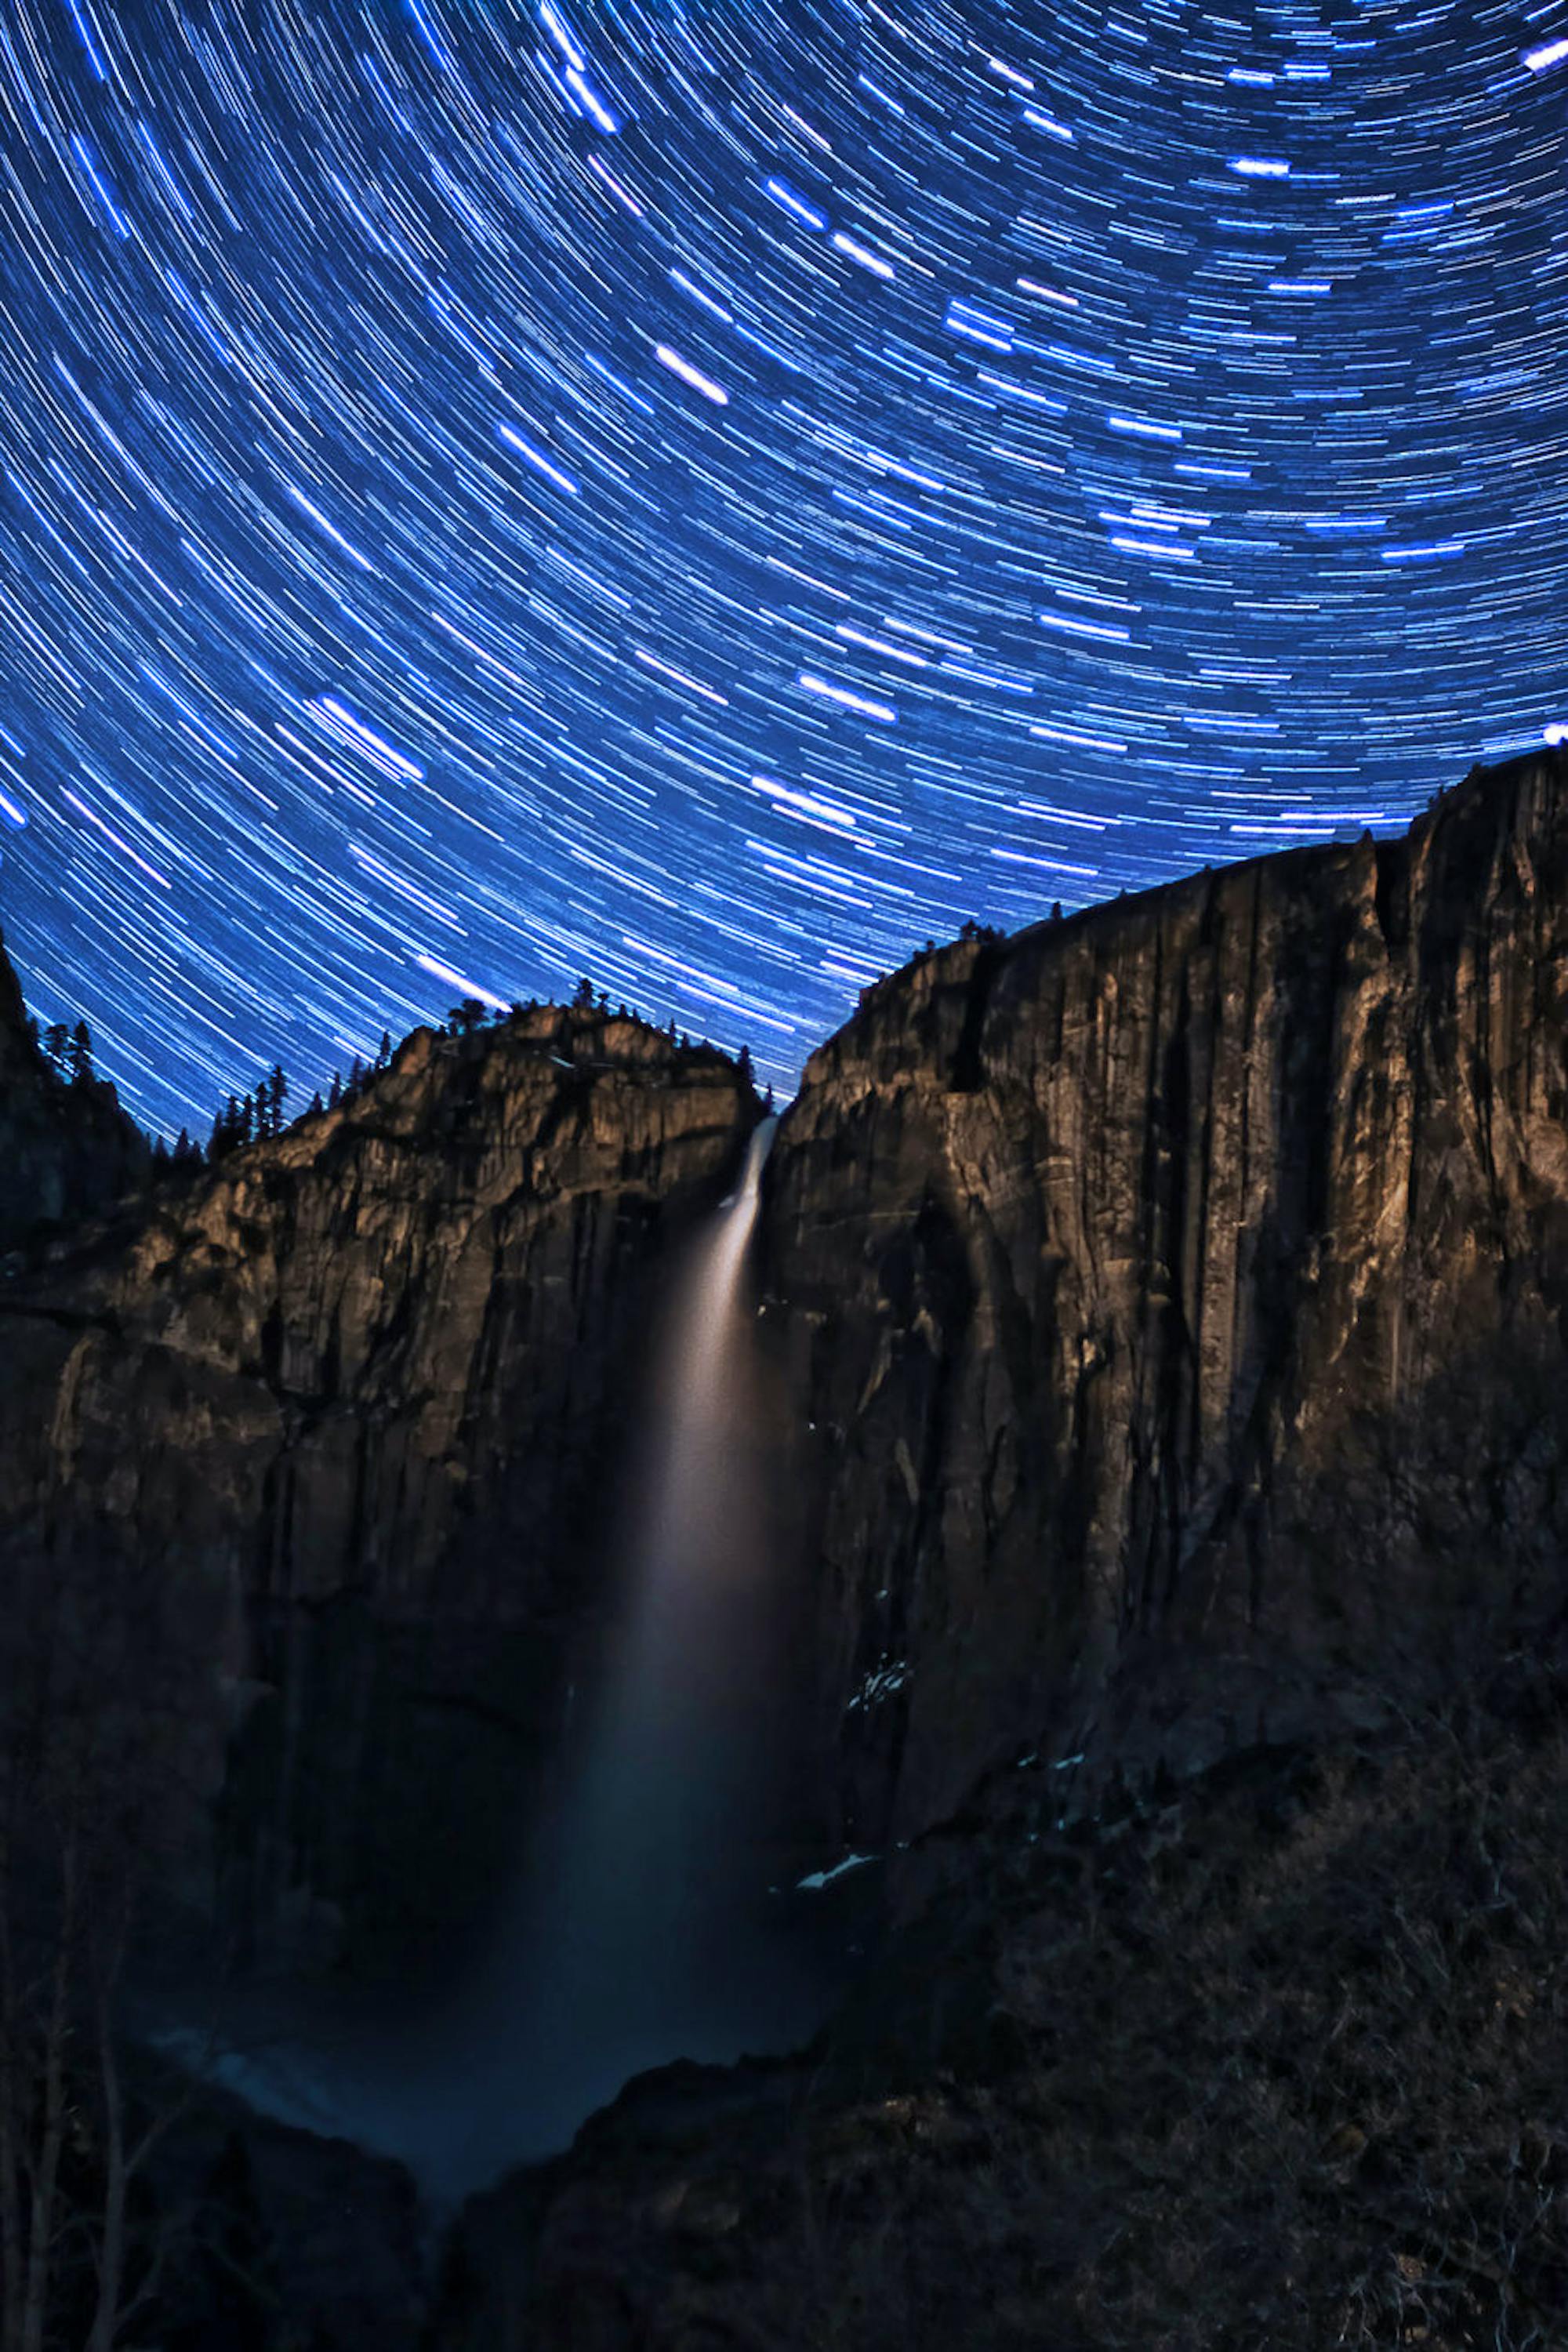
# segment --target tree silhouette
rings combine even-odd
[[[144,1590],[40,1559],[20,1567],[7,1595],[0,1736],[0,2346],[4,2352],[48,2352],[69,2344],[84,2352],[116,2352],[138,2313],[150,2309],[180,2222],[153,2195],[147,2175],[152,2153],[194,2097],[192,2075],[124,2063],[122,2009],[139,1944],[153,1929],[180,1836],[203,1799],[205,1734],[189,1701],[203,1654],[199,1598],[178,1580],[152,1605]]]
[[[243,1103],[232,1092],[215,1118],[208,1150],[208,1156],[215,1162],[242,1146],[248,1139],[248,1122],[252,1112],[248,1096]]]

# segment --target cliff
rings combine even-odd
[[[1568,1516],[1562,1314],[1568,1300],[1568,756],[1559,750],[1477,775],[1439,797],[1404,839],[1279,854],[1037,927],[1005,942],[968,941],[926,956],[870,992],[858,1014],[814,1055],[773,1158],[765,1226],[767,1324],[793,1410],[816,1597],[819,1728],[843,1843],[906,1838],[954,1807],[984,1768],[1024,1746],[1088,1760],[1062,1777],[1065,1805],[1112,1766],[1194,1768],[1241,1743],[1294,1735],[1336,1713],[1370,1719],[1463,1664],[1469,1643],[1561,1601]]]
[[[57,1227],[90,1216],[145,1179],[151,1160],[146,1140],[121,1108],[112,1084],[86,1075],[68,1083],[53,1070],[39,1049],[27,1019],[21,990],[0,938],[0,1253]]]
[[[1439,798],[1404,839],[1275,856],[999,940],[962,941],[889,978],[813,1059],[773,1152],[763,1233],[767,1333],[802,1493],[826,1826],[838,1845],[877,1851],[892,1932],[818,2040],[794,2059],[642,2077],[553,2164],[518,2174],[465,2209],[434,2336],[450,2348],[680,2344],[1129,2347],[1560,2339],[1568,2317],[1560,2086],[1568,2053],[1560,1853],[1568,1811],[1568,1384],[1562,1379],[1568,1253],[1568,758],[1559,751],[1472,778]]]
[[[362,1095],[150,1196],[134,1218],[91,1234],[0,1292],[0,1557],[16,1583],[39,1573],[100,1615],[105,1593],[137,1595],[189,1659],[192,1696],[222,1684],[233,1750],[202,1768],[226,1781],[225,1850],[236,1933],[289,1950],[415,1967],[479,1919],[500,1858],[515,1856],[517,1809],[544,1762],[593,1640],[607,1485],[619,1468],[657,1261],[731,1175],[758,1108],[737,1068],[713,1051],[681,1049],[639,1023],[543,1010],[459,1040],[418,1031]]]
[[[1438,798],[1405,837],[1263,857],[1001,940],[960,941],[884,982],[810,1062],[769,1164],[759,1246],[780,1444],[793,1468],[824,1843],[879,1848],[942,1819],[990,1767],[1026,1748],[1083,1760],[1059,1780],[1069,1812],[1114,1769],[1194,1768],[1242,1744],[1382,1715],[1461,1667],[1470,1646],[1554,1602],[1563,1555],[1568,1399],[1558,1375],[1567,1283],[1568,758],[1559,750],[1476,776]],[[458,1910],[480,1901],[497,1813],[545,1767],[572,1684],[590,1669],[595,1566],[637,1339],[666,1242],[721,1188],[757,1107],[732,1066],[631,1024],[545,1011],[464,1040],[416,1035],[364,1096],[244,1152],[4,1289],[9,1344],[0,1375],[0,1538],[12,1559],[99,1559],[206,1596],[181,1612],[222,1657],[238,1731],[228,1778],[246,1912],[333,1944],[344,1912],[417,1940],[438,1933],[399,1837],[445,1858]]]
[[[1563,2170],[1495,2126],[1546,2098],[1564,2063],[1559,1927],[1568,1501],[1568,750],[1477,775],[1437,799],[1405,839],[1286,853],[913,962],[813,1056],[769,1161],[759,1234],[768,1391],[791,1484],[824,1844],[889,1853],[887,1908],[901,1921],[862,1992],[803,2062],[651,2078],[587,2129],[574,2155],[479,2200],[460,2234],[439,2342],[675,2342],[749,2326],[757,2341],[960,2341],[983,2305],[997,2341],[1150,2342],[1215,2246],[1290,2245],[1191,2321],[1194,2345],[1247,2313],[1259,2340],[1292,2341],[1294,2281],[1324,2281],[1299,2341],[1352,2325],[1492,2326],[1502,2275],[1463,2265]],[[216,1797],[226,1909],[242,1946],[408,1970],[475,1927],[595,1654],[608,1528],[651,1305],[681,1236],[730,1181],[759,1109],[740,1070],[629,1023],[546,1009],[463,1039],[417,1034],[362,1095],[71,1235],[0,1280],[0,1640],[33,1620],[152,1643],[196,1724],[192,1890]],[[1521,2293],[1558,2318],[1564,2269],[1554,2245],[1526,2252]],[[1460,2286],[1417,2310],[1410,2263]],[[1258,2199],[1287,2142],[1291,2168],[1278,2210]]]

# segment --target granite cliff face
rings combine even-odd
[[[46,1063],[29,1026],[21,991],[0,937],[0,1253],[51,1226],[91,1215],[143,1180],[151,1160],[146,1140],[120,1107],[112,1084],[88,1076],[68,1084]]]
[[[1275,855],[1023,932],[931,953],[870,992],[858,1015],[813,1056],[773,1156],[765,1226],[767,1323],[795,1421],[816,1593],[819,1724],[845,1843],[908,1838],[956,1805],[984,1769],[1026,1746],[1089,1760],[1059,1780],[1065,1806],[1110,1765],[1193,1767],[1257,1738],[1295,1735],[1335,1711],[1372,1717],[1462,1663],[1468,1643],[1559,1604],[1568,1535],[1568,1402],[1563,1319],[1568,1294],[1568,754],[1557,751],[1478,776],[1440,797],[1404,839]]]
[[[802,1799],[826,1844],[895,1851],[886,1908],[901,1920],[871,1979],[806,2060],[645,2081],[559,2165],[508,2183],[469,2214],[444,2344],[677,2342],[716,2276],[760,2342],[800,2342],[812,2298],[862,2341],[859,2261],[894,2341],[913,2340],[876,2268],[942,2131],[977,2181],[1025,2180],[1073,2097],[1094,2108],[1106,2016],[1174,1954],[1104,2126],[1105,2212],[1061,2258],[1084,2267],[1166,2224],[1128,2232],[1127,2117],[1152,2119],[1174,2198],[1235,2075],[1232,2021],[1256,1997],[1274,2004],[1235,2226],[1248,2244],[1307,1998],[1325,2073],[1301,2077],[1299,2179],[1312,2185],[1325,2123],[1373,2111],[1463,1975],[1476,2037],[1501,2032],[1503,1981],[1531,1984],[1529,2066],[1486,2074],[1492,2121],[1563,2076],[1551,1869],[1510,1872],[1506,1808],[1535,1789],[1531,1853],[1561,1851],[1568,1564],[1568,750],[1524,759],[1443,793],[1405,837],[1273,856],[1000,940],[961,940],[881,982],[812,1061],[769,1160],[758,1238],[767,1391],[791,1494],[815,1763]],[[192,1892],[219,1857],[225,1916],[252,1951],[414,1968],[483,1909],[595,1657],[611,1492],[626,1465],[649,1314],[681,1241],[731,1181],[760,1108],[737,1066],[628,1023],[546,1008],[462,1039],[421,1033],[353,1100],[0,1264],[0,1695],[18,1629],[130,1628],[196,1725]],[[93,1213],[116,1186],[90,1176],[0,971],[0,1194]],[[1021,2244],[1019,2294],[1046,2292],[1036,2239],[963,2200],[957,2171],[910,2209],[910,2246],[956,2213],[956,2253],[927,2334],[958,2341],[986,2249]],[[1356,2205],[1373,2241],[1426,2246],[1427,2143],[1453,2154],[1448,2044],[1428,2066],[1431,2114],[1384,2132],[1380,2161],[1409,2206]],[[1236,1930],[1191,2081],[1166,2064],[1193,2037],[1187,1948]],[[1347,1994],[1393,1955],[1386,2012],[1342,2085]],[[1384,1926],[1352,1915],[1388,1816]],[[1089,2054],[1003,2116],[1042,2050]],[[1077,2195],[1074,2155],[1037,2189],[1042,2230]],[[1486,2144],[1506,2205],[1519,2154]],[[1325,1919],[1328,1958],[1289,1975]]]
[[[708,1049],[682,1050],[638,1023],[544,1009],[463,1039],[417,1032],[363,1094],[183,1183],[173,1179],[121,1222],[4,1286],[0,1381],[0,1557],[65,1584],[180,1596],[180,1636],[224,1681],[234,1739],[226,1786],[228,1885],[238,1931],[287,1950],[389,1952],[405,1969],[481,1909],[491,1873],[516,1852],[518,1800],[547,1759],[591,1643],[606,1528],[601,1498],[625,1456],[625,1433],[658,1262],[732,1174],[758,1108],[736,1066]]]
[[[780,1439],[793,1463],[819,1773],[805,1799],[827,1842],[879,1846],[921,1831],[1021,1746],[1088,1760],[1058,1783],[1069,1811],[1111,1767],[1189,1766],[1332,1714],[1373,1717],[1558,1594],[1568,1522],[1562,1314],[1568,1300],[1568,756],[1558,751],[1477,776],[1440,797],[1405,839],[1276,855],[999,940],[960,941],[884,982],[812,1060],[770,1160],[759,1244]],[[414,1940],[439,1931],[410,1851],[445,1855],[458,1906],[476,1905],[512,1792],[545,1765],[591,1644],[605,1470],[624,1463],[627,1380],[666,1244],[721,1191],[758,1109],[734,1067],[631,1024],[544,1010],[462,1041],[418,1034],[366,1094],[144,1203],[5,1287],[0,1399],[0,1538],[10,1559],[118,1561],[124,1575],[202,1594],[180,1612],[223,1664],[238,1733],[227,1778],[244,1914],[331,1948],[346,1917]],[[28,1064],[3,1114],[32,1136],[41,1075]]]

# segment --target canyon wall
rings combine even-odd
[[[792,1481],[816,1761],[802,1800],[826,1843],[879,1848],[942,1819],[986,1772],[1038,1748],[1069,1812],[1114,1769],[1194,1768],[1232,1748],[1409,1704],[1558,1604],[1568,1528],[1568,754],[1557,751],[1478,775],[1439,797],[1406,836],[1274,855],[1001,939],[965,939],[893,974],[812,1058],[769,1162],[758,1249],[773,1409]],[[543,1009],[462,1039],[419,1032],[362,1094],[25,1260],[0,1279],[0,1566],[10,1580],[130,1595],[224,1685],[229,1892],[244,1933],[320,1951],[438,1949],[454,1917],[476,1919],[592,1661],[610,1492],[626,1469],[641,1343],[671,1246],[731,1180],[759,1106],[735,1066],[629,1022]]]
[[[1464,1670],[1467,1651],[1559,1604],[1568,1530],[1568,1396],[1562,1318],[1568,1300],[1568,753],[1558,750],[1477,775],[1437,799],[1405,838],[1279,854],[1036,927],[1008,940],[971,940],[927,955],[868,992],[857,1016],[812,1057],[772,1160],[765,1225],[765,1322],[789,1407],[807,1519],[804,1572],[816,1579],[818,1733],[840,1839],[862,1846],[910,1836],[956,1805],[982,1772],[1037,1745],[1061,1760],[1065,1810],[1110,1765],[1188,1769],[1254,1738],[1289,1737],[1334,1711],[1374,1717]]]
[[[543,1009],[462,1038],[417,1032],[362,1093],[189,1179],[170,1178],[113,1224],[89,1230],[0,1285],[0,1565],[16,1594],[30,1578],[100,1624],[110,1594],[187,1664],[193,1699],[222,1684],[206,1770],[224,1795],[229,1926],[243,1948],[437,1965],[459,1919],[476,1926],[518,1843],[521,1801],[548,1760],[591,1648],[605,1567],[605,1494],[623,1465],[658,1266],[732,1174],[759,1109],[743,1076],[715,1051],[682,1048],[636,1021]]]

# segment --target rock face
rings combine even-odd
[[[983,1769],[1023,1743],[1100,1764],[1195,1766],[1239,1743],[1298,1734],[1332,1707],[1373,1713],[1462,1661],[1467,1643],[1561,1600],[1568,1523],[1568,1398],[1562,1320],[1568,1302],[1568,753],[1531,756],[1442,794],[1405,839],[1280,854],[1035,928],[1005,942],[971,940],[927,956],[870,992],[858,1015],[814,1055],[773,1158],[765,1223],[767,1319],[795,1424],[816,1592],[818,1702],[838,1835],[858,1845],[910,1835],[954,1806]]]
[[[237,1734],[228,1770],[226,1851],[240,1935],[407,1969],[437,1951],[458,1916],[477,1921],[499,1859],[516,1853],[518,1795],[551,1751],[589,1639],[605,1529],[600,1498],[621,1462],[656,1264],[733,1173],[758,1107],[736,1066],[709,1049],[682,1050],[638,1023],[544,1009],[463,1039],[416,1033],[363,1093],[153,1197],[129,1229],[7,1285],[0,1380],[0,1549],[12,1565],[44,1562],[54,1584],[172,1594],[194,1658],[222,1665]]]
[[[1475,1912],[1539,1958],[1562,1944],[1531,1885],[1505,1903],[1489,1799],[1426,1697],[1499,1680],[1568,1638],[1568,749],[1474,777],[1437,800],[1405,839],[1277,855],[1000,940],[966,939],[882,982],[812,1061],[770,1158],[759,1230],[767,1379],[797,1528],[821,1834],[862,1853],[911,1843],[885,1874],[895,1916],[947,1889],[806,2060],[642,2084],[565,2159],[474,2208],[457,2252],[476,2267],[442,2343],[543,2342],[689,2342],[720,2276],[723,2328],[805,2341],[793,2297],[836,2212],[854,2233],[861,2138],[912,2118],[893,2171],[922,2179],[924,2077],[962,2060],[984,2108],[1018,2058],[990,2041],[999,2004],[1027,2042],[1090,2053],[1078,2088],[1095,2097],[1106,1981],[1093,1855],[1151,1811],[1161,1762],[1213,1791],[1272,1755],[1331,1751],[1352,1780],[1368,1737],[1419,1738],[1463,1769],[1426,1803],[1430,1937]],[[0,1268],[0,1698],[18,1633],[39,1622],[67,1661],[103,1626],[125,1632],[132,1707],[171,1706],[183,1675],[198,1726],[191,1874],[217,1796],[228,1917],[254,1950],[434,1966],[454,1919],[475,1927],[594,1656],[610,1495],[624,1469],[651,1304],[681,1237],[731,1181],[760,1108],[741,1069],[626,1022],[544,1009],[462,1039],[421,1033],[353,1099]],[[1152,2049],[1179,2048],[1215,1911],[1245,1889],[1235,1993],[1211,2003],[1217,2082],[1258,1951],[1294,1952],[1311,1919],[1349,1922],[1321,1975],[1324,2050],[1340,2046],[1343,1984],[1396,1939],[1348,1916],[1390,1796],[1343,1813],[1345,1866],[1316,1893],[1321,1838],[1302,1835],[1302,1903],[1274,1905],[1268,1853],[1298,1801],[1270,1792],[1175,1929],[1157,1906],[1131,1922],[1126,1999],[1155,1952],[1175,1957]],[[106,1194],[0,972],[0,1203],[93,1208]],[[827,2053],[873,2100],[801,2203],[801,2121],[863,2090],[815,2084]],[[909,2225],[911,2244],[951,2203],[963,2222],[949,2274],[971,2296],[976,2251],[1003,2243],[990,2209],[963,2214],[954,2171]],[[1042,1928],[995,1941],[999,1895],[1054,1855],[1068,1889]],[[1129,2232],[1120,2121],[1106,2135],[1109,2231],[1061,2254],[1090,2269]],[[989,2128],[952,2144],[976,2180],[1004,2179],[1018,2146]],[[1263,2147],[1300,2014],[1290,1990],[1259,2097]],[[756,2231],[776,2243],[777,2325],[755,2320]],[[1016,2120],[1032,2150],[1068,2110],[1055,2082]],[[1048,1971],[1081,1926],[1080,2007],[1064,2010]],[[1541,1843],[1560,1851],[1563,1769],[1554,1734]],[[1497,1708],[1496,1790],[1516,1786],[1514,1709]],[[1426,1975],[1394,1985],[1402,2014],[1445,2015]],[[1192,2167],[1184,2105],[1168,2143],[1173,2197]],[[1562,2080],[1557,2024],[1531,2060],[1530,2084]],[[1466,1820],[1479,1844],[1451,1884],[1438,1865]],[[828,2332],[866,2342],[854,2282]],[[1474,1963],[1479,2034],[1504,1980]],[[870,2208],[868,2296],[893,2227]],[[1419,1955],[1411,1927],[1395,1853],[1388,1915]],[[133,1643],[150,1626],[161,1673],[152,1702]],[[1061,2210],[1071,2163],[1039,2191],[1039,2215]],[[1561,1664],[1535,1713],[1561,1723]],[[1112,1853],[1100,1890],[1121,1903],[1127,1875]],[[1468,2221],[1434,2243],[1493,2242]],[[933,2305],[932,2342],[963,2336]],[[977,2048],[940,2043],[944,2014]]]
[[[113,1085],[87,1076],[68,1085],[47,1065],[30,1029],[18,982],[0,939],[0,1253],[49,1227],[93,1214],[146,1177],[150,1156],[145,1139],[120,1108]]]
[[[760,1236],[773,1391],[795,1474],[823,1834],[864,1850],[919,1833],[1022,1745],[1087,1762],[1058,1780],[1069,1813],[1114,1766],[1194,1768],[1253,1739],[1303,1737],[1330,1715],[1375,1717],[1460,1667],[1470,1647],[1557,1604],[1568,1532],[1568,752],[1476,776],[1438,800],[1406,837],[1266,857],[1001,940],[961,940],[885,982],[813,1060],[770,1160]],[[226,1775],[237,1915],[285,1942],[417,1950],[472,1916],[590,1658],[603,1527],[655,1275],[670,1242],[719,1196],[758,1109],[743,1076],[716,1054],[683,1052],[639,1024],[544,1010],[462,1040],[417,1034],[363,1096],[234,1158],[0,1288],[0,1540],[5,1558],[164,1598],[197,1658],[223,1663],[237,1730]],[[5,1099],[16,1133],[35,1116],[25,1086]]]

